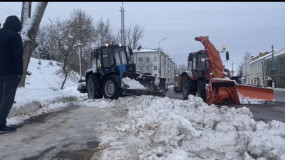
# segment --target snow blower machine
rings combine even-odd
[[[96,99],[103,98],[112,99],[116,99],[122,96],[135,95],[148,95],[165,96],[166,89],[165,84],[166,78],[162,78],[153,76],[149,74],[140,74],[136,73],[136,64],[131,62],[133,53],[131,48],[123,46],[116,44],[110,43],[95,49],[91,54],[91,68],[87,70],[85,76],[85,80],[78,81],[78,90],[82,93],[88,93],[88,97],[91,99]]]
[[[182,91],[184,99],[188,99],[188,95],[190,94],[195,96],[196,95],[202,98],[206,103],[211,104],[237,104],[250,102],[255,101],[274,101],[274,93],[272,89],[268,88],[256,87],[243,85],[236,83],[235,77],[231,76],[229,70],[224,68],[220,55],[221,54],[226,53],[226,60],[229,60],[229,52],[225,50],[225,46],[220,53],[210,41],[208,36],[202,37],[196,37],[195,40],[201,42],[206,49],[195,52],[189,53],[188,60],[187,71],[186,71],[179,75],[181,80],[178,85],[180,88],[176,89]]]

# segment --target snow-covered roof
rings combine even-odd
[[[133,52],[140,52],[138,53],[147,52],[158,52],[158,50],[156,49],[143,48],[139,50],[138,49],[134,49]]]
[[[254,60],[252,60],[248,63],[252,63],[258,61],[262,59],[267,59],[272,58],[272,52],[266,52],[262,54],[255,57],[254,56]],[[285,48],[279,50],[275,52],[274,51],[274,56],[278,56],[284,54],[285,52]]]

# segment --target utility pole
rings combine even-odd
[[[124,47],[125,43],[124,30],[124,15],[125,9],[124,11],[123,1],[122,3],[122,7],[120,7],[121,17],[121,43]]]
[[[82,51],[82,47],[83,45],[79,39],[77,43],[75,46],[76,47],[78,47],[78,51],[79,61],[80,77],[80,80],[78,81],[82,81],[82,60],[81,62],[82,56],[81,55]]]
[[[272,44],[272,88],[275,88],[275,76],[274,78],[275,73],[274,60],[274,47]]]

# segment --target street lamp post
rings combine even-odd
[[[159,49],[158,47],[159,53],[159,64],[160,62],[159,67],[159,75],[161,78],[161,56],[160,49],[161,51],[160,46],[160,42],[164,40],[170,38],[168,37],[164,38],[159,41]]]
[[[80,80],[79,81],[83,80],[82,79],[82,63],[81,59],[82,57],[81,56],[82,48],[81,48],[83,45],[79,39],[77,43],[75,46],[76,47],[78,47],[79,63],[80,76]]]

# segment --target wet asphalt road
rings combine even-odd
[[[262,121],[266,122],[274,120],[279,120],[277,121],[285,122],[285,92],[280,91],[276,91],[274,92],[275,102],[263,104],[252,104],[232,105],[228,105],[226,106],[238,108],[242,107],[246,107],[250,109],[253,114],[253,118],[257,121]],[[166,94],[167,97],[174,99],[183,99],[182,93],[175,93],[173,89],[174,88],[169,88],[169,89]]]

